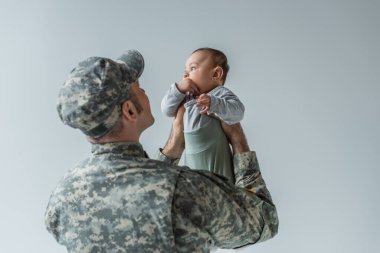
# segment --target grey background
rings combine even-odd
[[[225,52],[229,58],[231,69],[226,85],[236,93],[246,105],[246,114],[242,123],[251,146],[257,152],[265,179],[277,206],[280,220],[279,234],[275,239],[237,252],[379,252],[379,206],[380,97],[380,33],[380,2],[367,0],[347,1],[328,0],[322,1],[245,1],[241,0],[145,1],[1,1],[0,16],[1,23],[0,60],[1,83],[0,102],[1,136],[0,220],[0,252],[67,252],[64,248],[57,244],[44,228],[43,215],[51,191],[65,172],[90,152],[90,146],[80,132],[66,127],[59,121],[55,108],[57,92],[70,70],[81,60],[89,56],[117,57],[123,50],[134,48],[142,51],[146,61],[146,69],[140,81],[149,95],[156,123],[143,134],[141,141],[152,158],[165,142],[169,132],[171,120],[160,113],[160,100],[170,84],[181,78],[187,56],[196,48],[206,46],[215,47]]]

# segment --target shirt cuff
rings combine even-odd
[[[260,172],[260,170],[255,151],[249,151],[247,152],[240,153],[234,155],[233,159],[235,178],[236,176],[236,185],[238,185],[242,187],[244,187],[251,184],[257,177]]]
[[[180,160],[180,158],[170,158],[163,154],[162,152],[162,148],[160,148],[157,155],[157,160],[161,161],[166,162],[173,165],[178,165],[178,164]]]

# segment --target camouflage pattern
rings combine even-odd
[[[191,253],[208,252],[213,245],[222,248],[235,248],[265,240],[277,234],[278,222],[276,211],[261,175],[255,153],[249,152],[235,156],[235,172],[237,176],[237,186],[230,184],[225,180],[207,171],[198,171],[147,158],[146,154],[139,143],[122,143],[93,144],[92,154],[65,175],[52,194],[45,215],[46,227],[58,242],[66,246],[69,252],[85,253],[108,252],[139,252],[150,253],[187,252]],[[179,160],[170,160],[161,154],[160,159],[176,163]]]
[[[71,72],[67,80],[63,85],[59,92],[57,107],[58,113],[63,123],[75,128],[79,129],[88,136],[96,138],[103,136],[108,132],[120,117],[121,107],[121,103],[127,99],[130,85],[139,78],[143,71],[144,67],[144,60],[141,54],[135,50],[127,51],[115,61],[106,58],[98,57],[91,57],[79,63]]]

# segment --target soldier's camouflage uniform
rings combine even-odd
[[[187,252],[191,253],[208,252],[211,247],[228,248],[235,248],[269,239],[277,233],[278,221],[275,207],[261,175],[255,152],[247,152],[234,156],[236,185],[229,184],[226,180],[207,171],[190,170],[186,167],[176,166],[177,160],[170,160],[160,153],[158,157],[161,161],[149,159],[139,143],[118,142],[120,143],[93,144],[91,155],[68,172],[58,184],[51,196],[45,215],[45,221],[47,228],[57,241],[67,247],[68,252],[85,253],[108,252],[106,253],[136,252],[153,253]],[[98,135],[99,131],[91,132],[90,128],[84,129],[85,121],[75,126],[90,136]],[[59,107],[61,118],[68,118],[63,107]],[[72,120],[63,121],[71,126]]]

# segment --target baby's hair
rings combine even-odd
[[[192,54],[199,51],[205,51],[209,52],[212,56],[214,61],[215,67],[218,66],[220,66],[223,70],[223,74],[222,78],[223,86],[227,77],[227,74],[229,70],[229,67],[227,58],[225,54],[219,50],[211,48],[205,47],[203,48],[199,48],[195,50],[194,50]]]

